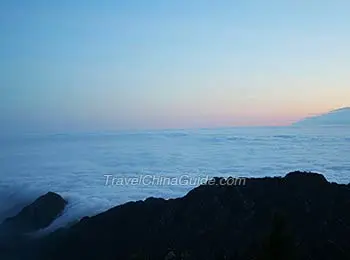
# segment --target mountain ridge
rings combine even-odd
[[[343,107],[341,108],[335,109],[325,113],[318,115],[307,117],[296,122],[291,125],[296,126],[346,126],[350,125],[350,107]]]

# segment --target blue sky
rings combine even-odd
[[[0,118],[7,129],[50,130],[106,130],[121,129],[205,127],[247,125],[284,125],[307,115],[324,112],[336,108],[350,105],[349,73],[350,69],[350,17],[348,13],[350,2],[344,1],[181,1],[137,1],[14,1],[6,0],[0,2],[0,74]]]

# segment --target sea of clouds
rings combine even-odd
[[[144,199],[150,196],[168,198],[183,196],[198,183],[166,183],[162,185],[145,185],[145,183],[126,183],[122,185],[106,185],[106,175],[128,180],[142,176],[161,176],[179,180],[184,175],[190,179],[220,176],[232,176],[236,178],[271,176],[280,176],[294,170],[316,171],[324,174],[329,181],[344,183],[350,183],[350,128],[344,127],[305,128],[299,127],[252,127],[250,128],[227,128],[217,129],[183,130],[94,133],[31,134],[1,137],[0,160],[1,169],[0,176],[0,221],[9,216],[17,213],[22,207],[48,191],[53,191],[62,195],[69,203],[63,215],[49,227],[48,231],[78,219],[83,216],[96,214],[114,206],[128,201]]]

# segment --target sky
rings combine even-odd
[[[211,127],[228,126],[287,125],[303,117],[350,105],[350,15],[350,2],[346,0],[316,1],[238,0],[234,1],[182,0],[66,1],[32,1],[2,0],[0,6],[0,115],[2,129],[15,130],[49,130],[56,131]]]

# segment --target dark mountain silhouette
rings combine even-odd
[[[283,177],[247,178],[244,185],[228,185],[227,179],[217,178],[205,185],[200,186],[190,191],[186,196],[176,199],[149,198],[144,201],[129,202],[92,217],[85,217],[73,226],[59,230],[43,238],[19,245],[4,245],[0,252],[0,259],[8,259],[2,256],[18,256],[12,259],[50,259],[153,259],[167,260],[184,259],[190,260],[201,259],[267,260],[296,259],[301,260],[312,259],[325,260],[350,259],[350,185],[330,183],[320,174],[313,173],[293,172]]]
[[[16,216],[5,219],[3,223],[0,226],[0,232],[2,228],[3,229],[11,230],[11,232],[18,233],[26,233],[38,230],[49,226],[63,211],[67,203],[61,196],[53,192],[48,192],[47,194],[43,195],[37,199],[31,204],[23,208]]]

